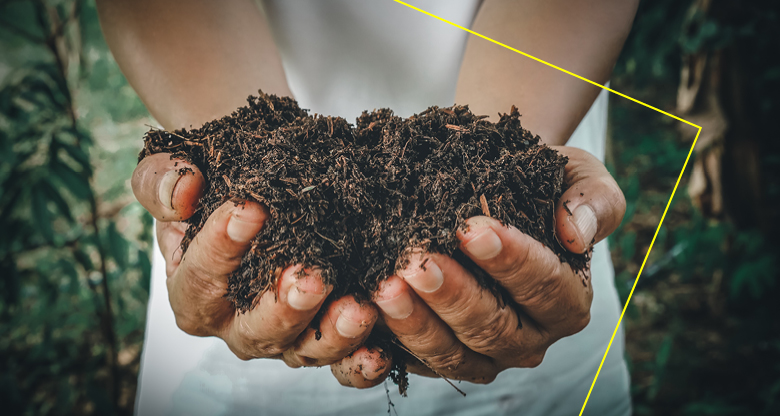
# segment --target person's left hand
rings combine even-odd
[[[589,322],[593,294],[589,270],[577,274],[548,248],[515,228],[503,226],[499,221],[486,217],[474,217],[467,220],[468,229],[457,231],[461,251],[498,282],[520,307],[503,307],[490,291],[482,287],[472,275],[456,261],[446,255],[416,252],[406,268],[382,283],[374,298],[385,324],[398,338],[405,348],[420,360],[409,363],[408,371],[422,375],[439,376],[478,383],[490,383],[502,371],[511,367],[538,367],[550,345],[562,338],[580,332]],[[613,232],[620,223],[625,212],[625,199],[620,189],[601,162],[585,151],[568,147],[553,147],[570,158],[564,174],[569,187],[559,200],[556,209],[556,235],[565,248],[581,254]],[[378,358],[380,353],[364,349],[331,366],[333,373],[342,384],[361,388],[373,386],[383,381],[385,377],[376,377],[376,372],[390,364]]]

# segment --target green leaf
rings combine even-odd
[[[66,292],[73,295],[77,294],[80,288],[79,281],[79,276],[78,272],[71,261],[61,260],[57,263],[63,275],[68,278],[66,282],[60,282],[60,286],[64,286]]]
[[[774,276],[775,264],[774,259],[771,255],[767,255],[755,260],[743,263],[738,266],[732,276],[730,284],[730,290],[732,297],[739,297],[747,290],[753,298],[761,298],[767,288],[774,285]]]
[[[78,173],[68,166],[59,162],[52,162],[50,166],[53,175],[59,181],[76,197],[83,200],[87,200],[91,198],[92,194],[92,190],[86,177]]]
[[[38,185],[32,190],[31,208],[33,216],[32,222],[41,234],[47,241],[52,242],[54,238],[54,234],[52,224],[52,217],[48,207],[48,200],[44,191]]]
[[[670,357],[673,343],[673,339],[672,335],[666,335],[661,345],[658,350],[656,357],[653,374],[653,380],[648,392],[648,398],[651,400],[655,399],[661,388],[664,377],[665,370]]]
[[[74,256],[78,262],[88,272],[92,271],[95,268],[90,258],[83,250],[84,249],[74,250]]]
[[[39,185],[41,189],[46,195],[55,205],[61,214],[70,221],[73,222],[73,217],[69,206],[60,193],[53,185],[50,178],[44,178]]]
[[[19,293],[21,285],[21,277],[18,271],[15,261],[8,259],[0,261],[0,282],[0,297],[6,304],[15,305],[19,299]]]
[[[620,237],[619,243],[621,250],[621,254],[624,261],[628,261],[632,259],[636,252],[636,241],[637,237],[636,232],[632,230],[626,233]]]
[[[149,293],[151,282],[151,272],[152,267],[151,262],[149,256],[146,252],[142,250],[138,250],[137,257],[138,255],[138,267],[142,273],[141,282],[141,286],[144,290],[145,294]]]
[[[126,269],[128,265],[128,244],[124,237],[118,232],[115,221],[110,221],[107,230],[107,241],[109,250],[112,257],[116,261],[118,266],[122,269]]]
[[[56,65],[48,63],[40,63],[33,68],[38,71],[36,72],[46,74],[51,82],[57,87],[51,89],[53,95],[55,91],[62,96],[62,100],[56,100],[65,108],[71,100],[70,88],[68,87],[67,82],[62,75]]]
[[[60,146],[83,168],[87,169],[91,169],[90,161],[89,157],[85,151],[78,146],[64,143],[60,143]]]

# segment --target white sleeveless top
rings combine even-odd
[[[290,369],[282,361],[263,359],[244,362],[234,356],[221,339],[191,337],[177,328],[168,300],[164,262],[155,241],[152,281],[136,407],[138,415],[317,415],[321,414],[358,415],[387,415],[389,396],[399,416],[439,414],[446,415],[573,415],[579,412],[618,319],[620,305],[614,285],[614,274],[606,241],[596,246],[592,262],[594,294],[590,323],[584,331],[555,343],[548,351],[541,366],[533,369],[512,369],[504,371],[489,386],[461,382],[457,386],[468,394],[464,398],[443,380],[410,375],[409,397],[401,398],[392,382],[362,391],[340,386],[327,367]],[[291,89],[301,106],[319,114],[339,115],[353,121],[363,110],[388,107],[401,116],[410,116],[432,105],[449,106],[454,103],[456,81],[467,38],[467,33],[391,1],[373,2],[350,0],[282,2],[269,0],[262,3],[278,45]],[[587,415],[630,415],[629,375],[623,360],[624,345],[622,330],[615,340],[587,406]],[[603,91],[567,144],[587,150],[603,161],[606,132],[607,94]],[[414,5],[469,28],[478,7],[479,0],[441,1],[415,0]]]

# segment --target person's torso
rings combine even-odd
[[[153,284],[137,406],[138,414],[226,415],[241,414],[333,414],[386,415],[390,399],[399,415],[436,414],[573,414],[581,406],[618,317],[618,302],[606,243],[597,245],[592,263],[594,291],[591,323],[583,332],[553,344],[539,368],[505,370],[491,385],[457,384],[468,396],[462,396],[443,380],[410,376],[409,397],[401,398],[392,383],[366,390],[342,388],[327,368],[289,369],[284,363],[273,360],[240,361],[220,339],[191,338],[175,326],[165,286],[164,259],[155,251]],[[363,110],[386,107],[401,116],[409,116],[433,105],[449,106],[454,103],[456,83],[468,33],[392,1],[331,0],[327,1],[265,1],[261,4],[270,22],[293,94],[302,106],[316,113],[341,116],[352,122]],[[606,121],[607,97],[602,93],[568,143],[586,149],[603,160]],[[466,27],[470,27],[478,7],[479,0],[439,1],[417,0],[414,5]],[[614,403],[625,406],[627,389],[621,338],[617,342],[599,380],[614,380],[605,396],[616,395]],[[588,407],[598,408],[598,388]]]

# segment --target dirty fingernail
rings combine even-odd
[[[385,314],[394,319],[404,319],[411,315],[413,308],[413,304],[411,296],[406,292],[402,291],[400,294],[392,298],[386,299],[378,298],[375,302],[376,304]]]
[[[436,263],[429,258],[419,263],[415,262],[409,265],[406,269],[399,273],[404,280],[412,286],[415,290],[427,293],[433,292],[439,289],[443,283],[443,273]]]
[[[229,220],[227,227],[227,235],[234,241],[240,243],[246,243],[252,240],[259,231],[261,224],[247,221],[245,221],[237,217],[237,213],[234,212]]]
[[[363,334],[365,330],[368,326],[368,323],[364,321],[354,321],[348,316],[342,313],[337,320],[335,326],[337,330],[340,335],[346,338],[355,338]]]
[[[287,298],[288,304],[294,309],[301,311],[311,310],[321,302],[325,297],[327,293],[324,291],[319,293],[303,290],[297,284],[293,284],[289,290]]]
[[[598,225],[596,216],[592,208],[587,205],[580,205],[573,211],[571,219],[579,231],[583,239],[583,243],[589,246],[596,234]]]
[[[173,209],[172,202],[172,195],[176,185],[181,177],[178,170],[170,170],[164,175],[159,184],[158,192],[158,196],[159,200],[166,208]]]
[[[489,226],[479,227],[472,224],[468,234],[475,235],[464,245],[464,249],[474,258],[478,260],[487,260],[495,257],[502,251],[502,244],[501,240],[495,232]]]

